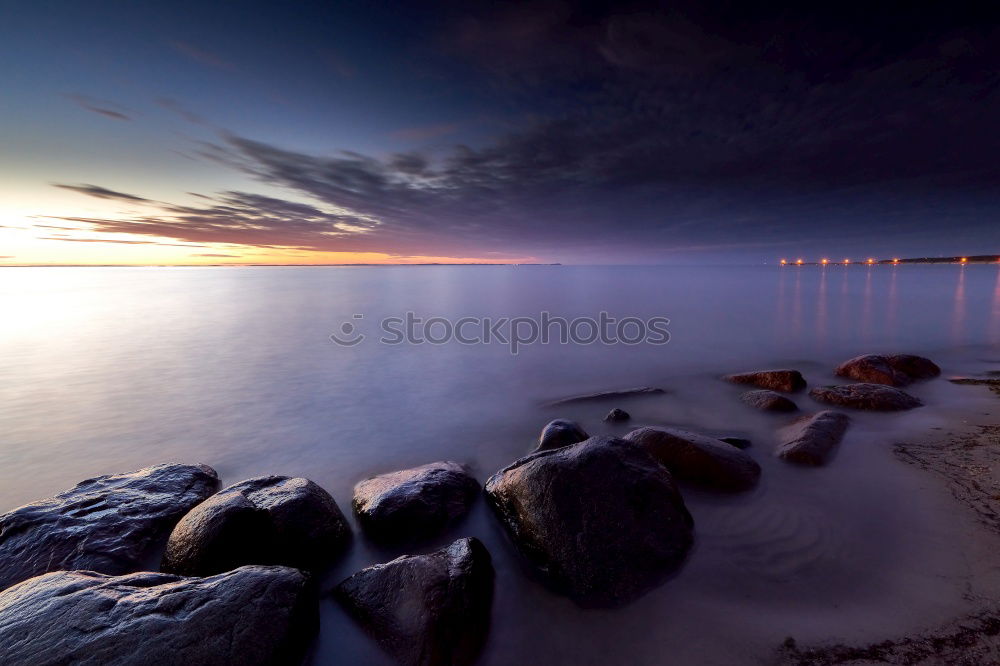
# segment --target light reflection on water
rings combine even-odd
[[[639,423],[661,423],[750,436],[765,474],[760,489],[744,496],[720,498],[685,489],[698,526],[698,545],[681,574],[632,606],[615,611],[580,611],[528,578],[481,502],[467,522],[432,545],[470,533],[486,541],[498,568],[498,597],[486,664],[548,662],[656,664],[669,652],[680,663],[746,663],[746,654],[760,655],[788,635],[859,637],[905,627],[907,622],[954,613],[964,602],[956,579],[981,572],[947,545],[962,542],[965,525],[922,475],[895,462],[887,446],[904,432],[941,424],[950,406],[969,402],[968,390],[938,381],[913,388],[930,406],[908,415],[859,415],[833,464],[821,470],[792,469],[769,456],[779,418],[752,412],[738,402],[739,389],[717,381],[720,373],[795,363],[813,384],[835,382],[830,368],[847,357],[870,351],[924,352],[954,374],[1000,368],[983,362],[1000,359],[1000,269],[996,266],[830,266],[823,268],[510,267],[15,269],[0,270],[0,294],[4,315],[0,332],[0,507],[9,507],[59,491],[88,476],[173,460],[211,463],[228,483],[268,472],[309,476],[331,491],[346,509],[354,482],[370,474],[446,458],[469,462],[480,480],[527,451],[544,422],[559,415],[580,419],[592,433],[622,434],[628,427],[601,423],[609,404],[543,411],[540,401],[568,394],[646,384],[671,389],[672,394],[623,404]],[[409,310],[425,316],[536,316],[544,309],[560,316],[668,316],[672,338],[668,346],[530,346],[514,358],[503,346],[384,346],[371,339],[353,349],[334,346],[327,336],[359,312],[366,327]],[[385,663],[383,656],[327,601],[316,663]],[[348,559],[329,575],[331,581],[371,563],[399,555],[357,539]]]

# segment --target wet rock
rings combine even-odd
[[[764,411],[785,412],[795,411],[798,409],[796,404],[788,398],[774,391],[762,389],[747,392],[741,395],[741,400],[747,405]]]
[[[840,442],[850,423],[850,418],[845,414],[834,411],[826,410],[811,416],[803,417],[780,431],[779,435],[780,443],[776,453],[780,458],[796,463],[818,466],[825,463],[829,455]]]
[[[778,369],[776,370],[766,370],[727,375],[723,379],[732,383],[753,385],[763,389],[786,392],[793,392],[806,388],[806,382],[799,371],[787,369]]]
[[[133,666],[138,665],[189,666],[215,664],[266,665],[299,663],[319,620],[316,593],[300,571],[279,567],[245,567],[211,578],[186,578],[160,573],[143,572],[111,577],[89,571],[58,571],[27,580],[0,593],[0,640],[5,665]]]
[[[488,632],[492,602],[494,573],[489,552],[476,538],[464,538],[453,543],[445,549],[426,555],[406,556],[361,570],[342,582],[334,591],[334,597],[377,643],[400,663],[408,666],[461,665],[472,664],[481,649]]]
[[[580,425],[573,421],[561,419],[556,419],[547,424],[542,431],[539,439],[539,443],[535,451],[551,450],[574,444],[586,440],[589,436]]]
[[[835,375],[850,378],[861,382],[891,386],[905,386],[911,382],[910,376],[891,366],[885,356],[877,355],[863,355],[851,359],[843,363],[835,369]]]
[[[618,408],[614,408],[608,413],[604,419],[605,422],[623,422],[631,419],[630,413]]]
[[[346,548],[351,536],[349,525],[332,497],[318,485],[306,479],[280,476],[270,476],[250,479],[230,486],[198,505],[180,520],[170,535],[161,566],[163,571],[182,575],[207,576],[250,564],[277,564],[313,571],[322,569]]]
[[[761,472],[760,466],[749,455],[730,445],[710,437],[676,428],[645,427],[630,432],[624,439],[639,444],[657,461],[666,467],[675,478],[716,490],[731,491],[742,491],[753,487],[759,479]]]
[[[907,375],[914,380],[918,380],[929,379],[941,375],[941,368],[929,359],[915,355],[903,354],[892,355],[887,357],[890,366]]]
[[[369,535],[380,541],[407,542],[433,536],[465,516],[480,491],[479,484],[466,467],[455,462],[443,461],[373,477],[356,484],[354,491],[353,506],[360,523]]]
[[[734,446],[739,449],[744,449],[749,448],[752,444],[751,440],[745,438],[737,437],[721,437],[720,440],[721,441]]]
[[[624,398],[648,395],[663,394],[667,392],[663,388],[649,387],[636,387],[627,389],[613,390],[572,396],[558,399],[545,403],[544,406],[557,406],[574,403],[607,400],[617,398]]]
[[[72,488],[53,497],[23,506],[0,516],[0,589],[49,571],[83,569],[112,574],[122,574],[148,567],[176,522],[191,508],[213,493],[218,487],[218,478],[214,470],[204,465],[163,464],[128,473],[102,476],[83,481]]]
[[[872,411],[897,411],[911,409],[922,406],[922,402],[908,393],[892,387],[880,384],[863,383],[844,385],[812,388],[809,395],[817,401],[834,405]]]
[[[574,446],[536,453],[516,461],[487,480],[485,488],[488,500],[519,551],[551,586],[585,606],[619,606],[637,598],[682,564],[691,545],[693,522],[669,472],[640,446],[618,438],[593,437]]]
[[[843,363],[835,369],[835,374],[862,382],[898,387],[906,386],[913,381],[935,377],[940,374],[940,368],[930,360],[919,356],[903,354],[887,356],[868,354],[853,358]]]

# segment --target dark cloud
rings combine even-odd
[[[92,232],[131,234],[167,238],[194,243],[217,243],[274,248],[296,247],[302,249],[331,251],[374,250],[378,241],[368,240],[369,233],[378,226],[378,222],[352,214],[323,210],[307,204],[247,192],[225,192],[213,197],[201,196],[207,203],[203,206],[160,204],[158,209],[150,214],[119,219],[84,217],[65,217],[60,219],[84,224]]]
[[[131,202],[149,202],[150,200],[145,198],[104,188],[99,186],[88,184],[69,185],[67,184],[54,184],[55,187],[73,191],[101,199],[116,200]]]
[[[202,193],[196,206],[159,203],[148,215],[88,221],[94,230],[171,238],[184,241],[323,250],[478,256],[491,252],[535,254],[558,261],[591,256],[656,258],[669,251],[780,247],[798,243],[859,244],[875,236],[891,242],[925,242],[945,226],[978,245],[1000,240],[993,218],[1000,208],[1000,132],[1000,31],[996,7],[899,5],[761,5],[732,1],[707,3],[679,1],[665,8],[644,3],[448,3],[410,31],[424,41],[405,54],[434,75],[448,99],[474,99],[496,112],[492,136],[484,128],[420,121],[391,135],[397,140],[435,142],[433,149],[381,154],[345,150],[316,154],[233,133],[197,145],[197,156],[240,171],[289,195],[287,199],[244,192]],[[175,41],[174,49],[210,66],[230,70],[233,64],[189,44]],[[90,195],[138,202],[144,199],[92,186],[67,186]],[[196,122],[178,102],[160,100],[160,105]],[[440,119],[479,117],[447,107]],[[459,136],[468,143],[441,147]]]
[[[82,108],[101,115],[111,119],[127,121],[132,120],[130,116],[121,111],[108,107],[113,107],[117,106],[112,102],[101,100],[78,94],[70,94],[66,96]]]

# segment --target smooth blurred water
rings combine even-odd
[[[982,577],[981,566],[953,546],[973,529],[928,477],[893,460],[890,443],[947,423],[950,413],[981,395],[939,380],[913,387],[929,407],[903,415],[860,415],[832,464],[820,470],[802,470],[772,459],[774,432],[787,418],[757,413],[738,403],[739,388],[717,381],[718,374],[775,366],[797,366],[812,383],[833,383],[832,366],[860,352],[912,352],[934,357],[948,374],[1000,369],[1000,266],[921,266],[738,268],[500,266],[196,268],[9,268],[0,270],[0,510],[47,496],[90,476],[168,461],[206,462],[228,482],[269,473],[306,476],[325,486],[347,511],[354,483],[369,475],[441,459],[470,463],[480,480],[529,450],[543,423],[560,415],[579,419],[592,433],[628,431],[600,421],[611,406],[625,407],[639,424],[676,424],[710,432],[750,435],[765,475],[758,491],[731,498],[684,490],[696,522],[698,543],[687,565],[674,579],[624,610],[583,611],[531,580],[481,501],[465,523],[426,548],[466,535],[480,536],[492,552],[499,575],[493,629],[482,663],[699,663],[740,664],[763,658],[783,637],[860,639],[959,611],[964,603],[961,580]],[[598,316],[669,317],[671,340],[668,345],[533,345],[513,356],[505,345],[387,345],[377,342],[379,320],[409,311],[425,317]],[[384,656],[327,600],[315,663],[387,663]],[[540,403],[565,395],[638,385],[665,387],[668,395],[553,410]],[[349,556],[328,576],[331,583],[361,567],[400,555],[358,538]],[[355,347],[338,347],[328,338],[346,321],[357,323],[370,337]],[[797,398],[803,408],[815,408],[804,395]]]

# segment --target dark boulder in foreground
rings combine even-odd
[[[607,400],[615,398],[624,398],[649,395],[663,394],[667,392],[663,388],[649,387],[636,387],[632,388],[604,391],[567,397],[554,400],[544,403],[544,406],[557,406],[575,403]]]
[[[127,573],[146,567],[176,523],[187,511],[213,493],[220,484],[215,471],[204,465],[163,464],[124,474],[108,475],[86,480],[54,497],[23,506],[0,516],[0,589],[49,571],[82,569],[111,574]]]
[[[715,490],[732,491],[742,491],[751,488],[758,482],[761,472],[760,466],[747,454],[733,446],[710,437],[676,428],[645,427],[629,432],[625,439],[639,444],[657,461],[667,468],[674,477]]]
[[[251,564],[278,564],[306,570],[320,570],[344,550],[351,537],[350,527],[332,497],[318,485],[306,479],[280,476],[269,476],[246,480],[226,488],[197,506],[181,519],[170,535],[160,568],[165,571],[183,575],[208,576]]]
[[[607,422],[623,422],[631,419],[631,415],[627,412],[618,408],[614,408],[605,416],[604,421]]]
[[[790,412],[798,409],[796,404],[788,398],[774,391],[763,389],[745,392],[741,397],[742,402],[747,405],[763,411],[782,412]]]
[[[334,597],[379,645],[400,663],[409,666],[464,665],[472,663],[480,651],[488,632],[492,604],[494,571],[488,551],[476,538],[464,538],[453,543],[445,549],[426,555],[406,556],[361,570],[342,582],[334,591]]]
[[[357,484],[354,489],[353,506],[360,523],[369,535],[380,541],[406,542],[433,536],[465,515],[480,492],[479,484],[466,467],[456,462],[442,461],[372,477]]]
[[[243,666],[298,664],[318,623],[317,594],[301,572],[284,567],[245,567],[211,578],[186,578],[160,573],[144,572],[112,577],[88,571],[60,571],[33,578],[0,593],[0,638],[4,664],[24,666],[70,664],[81,666],[182,666],[236,664]]]
[[[919,356],[902,354],[888,356],[869,354],[849,359],[835,369],[835,374],[862,382],[897,387],[905,386],[916,380],[932,378],[940,375],[940,368],[930,360]]]
[[[922,406],[922,402],[908,393],[892,387],[880,384],[864,383],[813,388],[809,395],[817,401],[838,406],[874,411],[897,411],[911,409]]]
[[[850,423],[850,418],[845,414],[827,410],[811,416],[803,417],[785,428],[779,433],[780,443],[776,453],[781,458],[795,463],[818,466],[824,464],[828,456],[840,442]]]
[[[536,453],[516,461],[487,480],[485,490],[489,501],[517,548],[549,584],[584,606],[616,606],[635,600],[682,564],[692,543],[693,521],[669,472],[640,446],[618,438],[594,437],[574,446]]]
[[[776,370],[766,370],[728,375],[722,378],[732,383],[753,385],[763,389],[786,392],[793,392],[798,391],[806,387],[806,381],[798,370],[778,369]]]
[[[556,419],[547,424],[541,432],[538,445],[535,451],[541,451],[555,449],[578,443],[590,438],[580,425],[573,421],[561,419]]]

